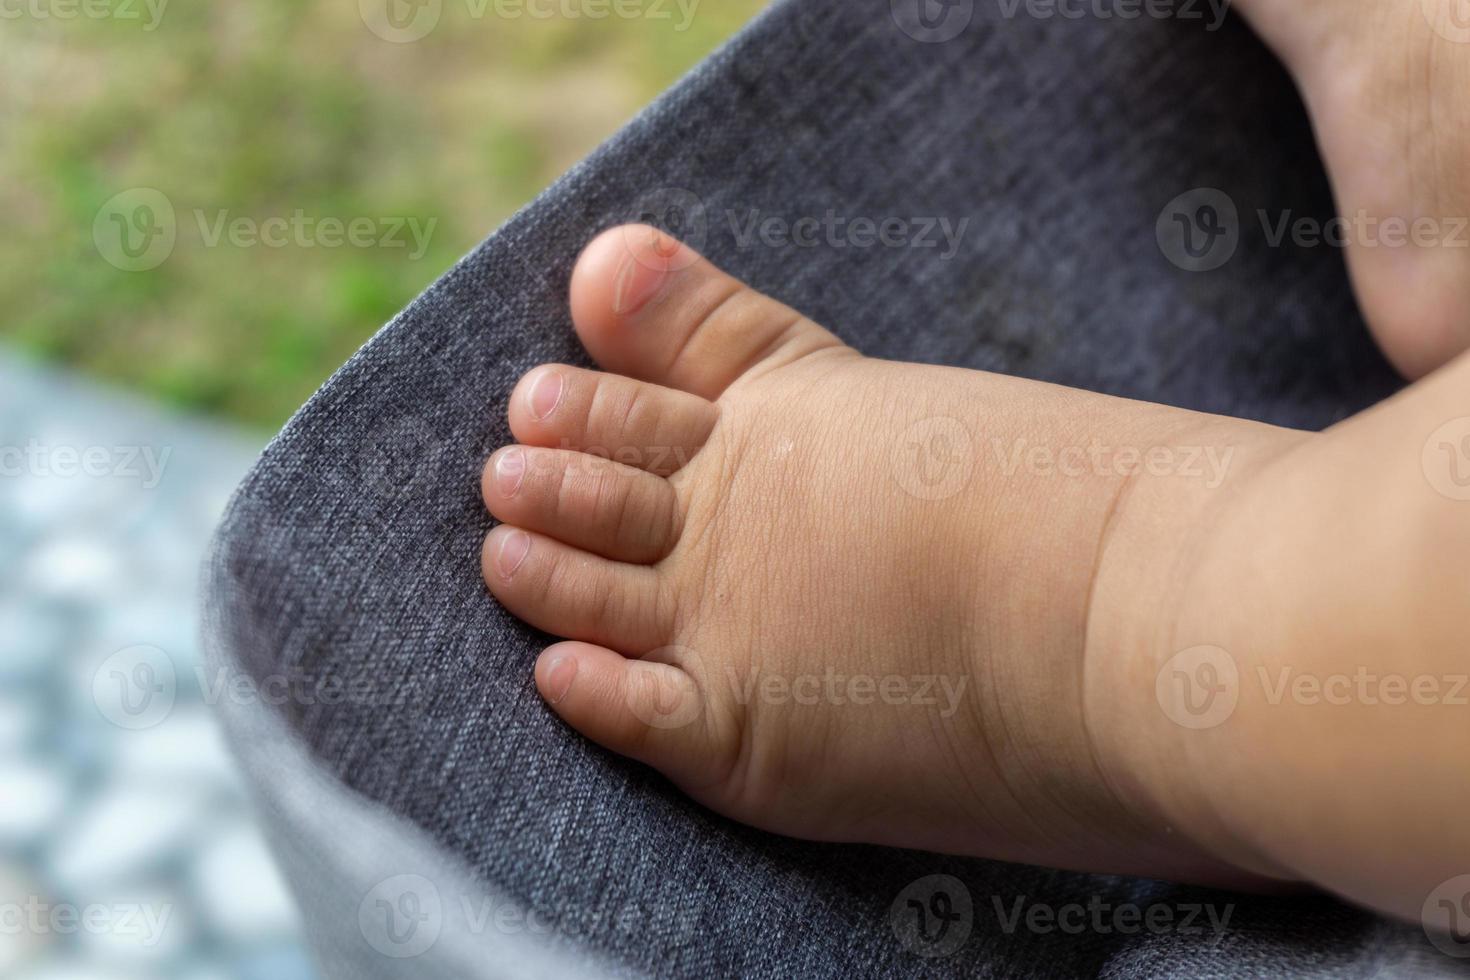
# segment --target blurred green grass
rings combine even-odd
[[[0,197],[9,232],[0,238],[0,341],[143,391],[187,410],[227,417],[261,429],[274,429],[373,332],[472,246],[756,13],[766,0],[702,0],[685,23],[679,3],[638,0],[640,10],[666,10],[670,17],[498,16],[498,0],[446,0],[435,29],[413,43],[390,43],[369,30],[357,0],[226,0],[202,5],[166,4],[152,29],[146,0],[105,0],[106,17],[60,16],[66,0],[29,0],[21,17],[0,22]],[[212,244],[200,221],[290,217],[299,210],[310,219],[385,219],[413,217],[434,227],[421,258],[409,247]],[[176,210],[176,247],[156,269],[130,272],[111,265],[93,239],[93,220],[113,196],[139,186],[160,190]],[[573,0],[570,10],[597,10],[597,0]],[[560,10],[564,0],[542,0],[536,10]]]

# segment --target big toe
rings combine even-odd
[[[756,291],[721,270],[682,243],[647,225],[630,225],[606,231],[586,248],[572,277],[571,308],[578,334],[594,359],[607,370],[676,388],[714,400],[743,376],[792,362],[820,350],[844,348],[836,337],[796,311]]]

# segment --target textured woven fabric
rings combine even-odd
[[[1286,75],[1237,20],[1032,16],[1008,3],[922,0],[930,28],[917,21],[916,0],[796,0],[780,3],[454,268],[371,341],[286,427],[237,494],[210,558],[206,588],[213,656],[251,678],[290,677],[297,692],[335,686],[332,699],[298,693],[278,704],[225,703],[226,720],[299,893],[327,972],[345,976],[517,976],[598,973],[675,976],[1338,977],[1463,974],[1415,930],[1318,897],[1267,899],[880,848],[810,844],[757,832],[703,811],[651,772],[590,745],[555,719],[533,691],[530,666],[547,640],[498,608],[479,579],[478,549],[489,524],[477,492],[485,457],[509,439],[504,404],[518,376],[541,361],[588,363],[571,330],[565,294],[577,253],[599,230],[633,219],[661,220],[738,277],[802,310],[869,355],[980,368],[1287,425],[1321,428],[1390,394],[1398,384],[1364,332],[1338,251],[1273,244],[1255,213],[1330,218],[1332,203],[1306,118]],[[1223,267],[1189,272],[1168,258],[1166,204],[1195,188],[1218,188],[1235,207],[1238,246]],[[906,221],[907,242],[863,246],[850,221]],[[849,229],[790,238],[759,232],[770,216]],[[1131,929],[1129,908],[1166,910]]]

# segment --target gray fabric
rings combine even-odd
[[[478,549],[489,524],[476,492],[482,460],[509,440],[504,403],[517,377],[541,361],[588,363],[571,330],[565,297],[574,257],[600,229],[642,216],[672,224],[726,269],[804,311],[870,355],[975,367],[1300,427],[1322,427],[1390,394],[1397,383],[1364,332],[1337,251],[1269,245],[1255,210],[1329,218],[1332,204],[1304,113],[1285,74],[1236,20],[1213,33],[1205,21],[1005,16],[1011,4],[958,2],[950,12],[974,21],[945,43],[921,43],[906,0],[795,0],[779,4],[457,266],[374,339],[290,422],[236,496],[210,559],[207,590],[214,657],[256,679],[283,674],[348,685],[337,704],[298,694],[279,706],[228,705],[228,722],[276,831],[328,970],[347,976],[521,975],[506,958],[525,945],[567,970],[667,976],[1335,977],[1465,975],[1415,930],[1315,896],[1269,899],[880,848],[808,844],[747,829],[700,809],[651,772],[588,745],[544,708],[531,685],[531,663],[547,641],[490,600],[479,578]],[[428,865],[445,902],[466,890],[540,912],[538,934],[460,924],[414,958],[379,955],[356,918],[378,880]],[[944,249],[748,243],[740,236],[751,216],[821,217],[971,219],[955,256]],[[1195,187],[1221,188],[1240,209],[1239,251],[1216,271],[1186,272],[1166,259],[1155,230],[1166,202]],[[1167,929],[1006,928],[1016,903],[1162,906],[1176,917]],[[915,936],[913,898],[941,874],[961,916],[936,947]],[[1191,932],[1178,923],[1193,902],[1230,916],[1227,927]]]

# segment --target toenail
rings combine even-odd
[[[504,498],[513,498],[520,490],[525,474],[525,455],[521,449],[512,449],[501,454],[497,459],[495,465],[495,481],[497,492]]]
[[[577,673],[577,661],[571,654],[563,654],[553,659],[546,673],[545,695],[551,705],[559,704],[567,695]]]
[[[636,313],[649,303],[659,292],[668,276],[667,268],[662,265],[641,261],[631,250],[624,257],[614,285],[613,312],[620,317]]]
[[[561,374],[555,371],[546,371],[536,381],[530,391],[528,398],[531,414],[534,420],[543,421],[551,415],[559,405],[564,390],[564,380]]]
[[[503,578],[510,579],[525,560],[531,545],[531,539],[524,531],[515,530],[503,536],[496,560],[497,569]]]

